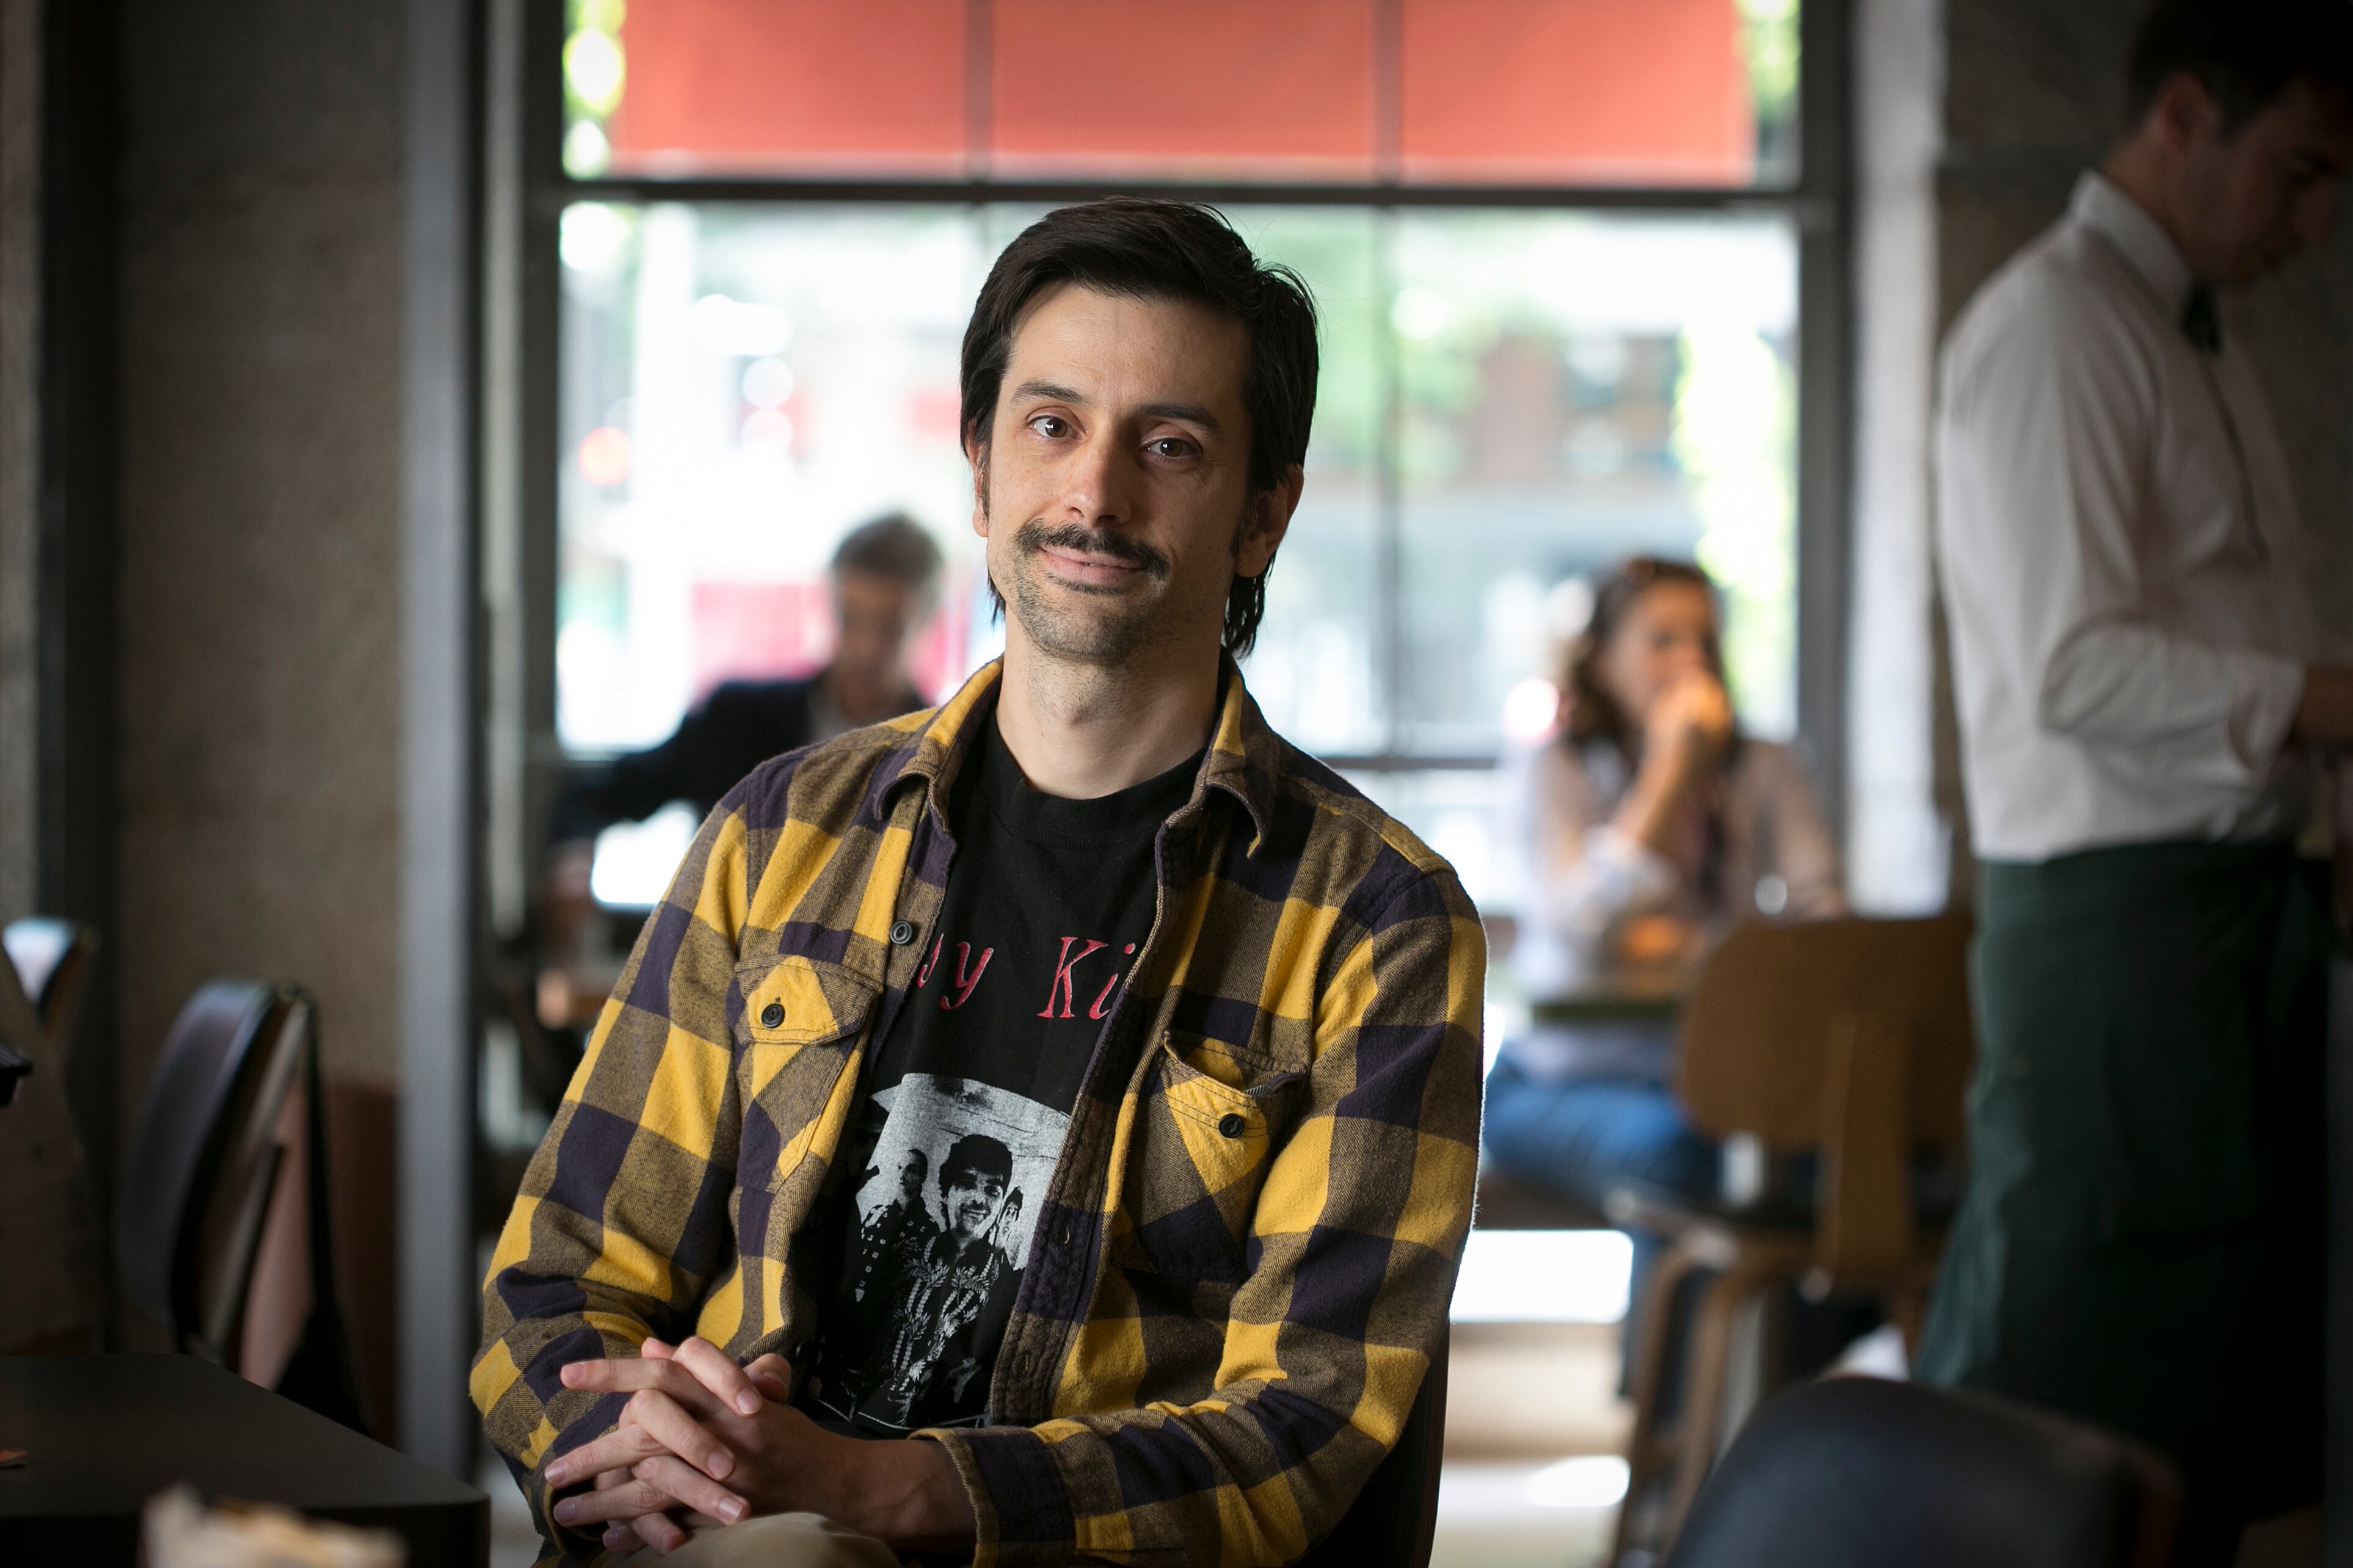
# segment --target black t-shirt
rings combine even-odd
[[[985,720],[951,793],[948,818],[956,844],[938,924],[894,1024],[870,1062],[834,1169],[840,1185],[826,1198],[819,1254],[839,1259],[830,1291],[822,1290],[818,1350],[801,1401],[825,1425],[869,1436],[898,1436],[921,1427],[979,1425],[1029,1241],[1091,1053],[1155,915],[1156,830],[1189,796],[1199,758],[1110,796],[1071,801],[1028,786],[992,716]]]

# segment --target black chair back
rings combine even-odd
[[[323,1128],[312,1002],[296,987],[225,977],[202,986],[179,1014],[153,1075],[118,1194],[115,1231],[118,1276],[133,1304],[172,1329],[175,1345],[240,1373],[248,1299],[274,1197],[302,1204],[301,1241],[309,1298],[299,1310],[300,1334],[273,1379],[279,1391],[332,1418],[362,1428],[356,1379],[334,1286]],[[302,1180],[280,1183],[280,1168],[299,1153]]]
[[[2167,1461],[2125,1437],[2039,1408],[1989,1395],[1864,1378],[1835,1378],[1789,1391],[1762,1406],[1701,1489],[1668,1560],[1668,1568],[2158,1568],[2169,1554],[2178,1484]]]
[[[1397,1442],[1371,1475],[1360,1494],[1331,1532],[1302,1558],[1295,1568],[1426,1568],[1431,1555],[1443,1439],[1449,1347],[1442,1337]]]
[[[150,1081],[118,1194],[115,1236],[119,1277],[132,1303],[174,1331],[175,1345],[226,1363],[241,1299],[242,1284],[257,1248],[279,1155],[272,1133],[301,1059],[311,1008],[298,991],[246,979],[216,979],[198,989],[174,1022]]]

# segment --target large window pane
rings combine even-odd
[[[567,168],[575,174],[993,177],[1739,186],[1784,184],[1795,174],[1796,0],[1201,0],[1175,11],[1122,0],[571,0],[565,56]]]
[[[1266,615],[1246,672],[1252,692],[1276,729],[1310,751],[1329,753],[1374,752],[1383,745],[1388,712],[1380,642],[1388,621],[1380,605],[1380,462],[1385,321],[1377,264],[1378,221],[1371,211],[1242,208],[1229,215],[1260,256],[1294,268],[1319,304],[1321,357],[1318,395],[1303,500],[1267,581]]]
[[[907,510],[938,538],[950,561],[948,608],[919,657],[919,682],[935,695],[1001,647],[971,529],[968,470],[957,441],[959,341],[980,280],[997,250],[1040,211],[1016,207],[575,205],[565,216],[558,623],[559,733],[568,749],[587,755],[655,742],[719,679],[814,670],[831,647],[824,567],[845,529],[885,509]],[[1303,746],[1343,752],[1379,749],[1388,715],[1378,676],[1377,484],[1384,297],[1377,280],[1374,216],[1364,209],[1239,208],[1230,216],[1261,255],[1297,268],[1324,310],[1323,371],[1307,494],[1269,583],[1269,614],[1249,678],[1271,720]]]
[[[934,690],[965,673],[988,626],[976,604],[978,542],[971,533],[969,477],[957,440],[957,345],[990,250],[976,216],[964,208],[607,206],[584,203],[565,213],[558,662],[559,731],[568,749],[589,752],[640,746],[666,736],[691,703],[723,678],[807,672],[825,658],[832,638],[824,571],[846,529],[884,510],[905,510],[934,534],[950,560],[946,609],[919,658],[919,678]]]
[[[1762,734],[1788,734],[1794,723],[1793,506],[1795,244],[1780,219],[1421,210],[1396,217],[1394,326],[1399,340],[1400,543],[1405,584],[1399,703],[1403,749],[1419,753],[1492,753],[1510,731],[1548,716],[1526,683],[1549,678],[1561,635],[1575,629],[1581,577],[1630,552],[1697,557],[1726,587],[1728,672],[1746,722]]]

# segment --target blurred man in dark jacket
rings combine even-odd
[[[701,818],[740,780],[768,758],[925,706],[905,672],[907,654],[937,606],[942,563],[938,546],[918,524],[901,513],[866,521],[843,538],[829,569],[839,638],[831,662],[813,675],[800,679],[732,680],[715,687],[668,739],[649,749],[570,770],[554,814],[547,892],[551,945],[561,952],[581,928],[590,906],[589,878],[595,838],[617,822],[641,820],[674,802],[687,802]]]

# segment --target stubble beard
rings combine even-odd
[[[1221,615],[1226,591],[1220,588],[1214,606],[1195,606],[1183,595],[1167,593],[1173,567],[1164,553],[1113,530],[1090,530],[1077,524],[1050,525],[1033,517],[1016,529],[1005,574],[1011,581],[998,585],[1008,600],[1008,608],[1039,652],[1058,661],[1112,670],[1127,668],[1154,648],[1184,641],[1198,614]],[[1055,545],[1113,557],[1139,568],[1159,592],[1139,595],[1134,590],[1045,580],[1044,550]],[[1236,522],[1232,544],[1237,552],[1248,517]]]

